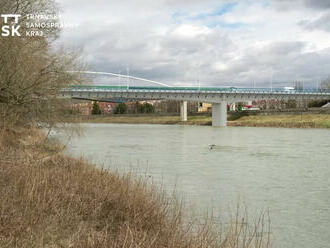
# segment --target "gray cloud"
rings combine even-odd
[[[309,30],[323,30],[329,32],[330,32],[330,11],[323,14],[318,18],[315,20],[306,20],[298,23],[302,26],[306,29]]]
[[[303,1],[306,6],[314,8],[325,9],[329,9],[330,7],[330,1],[328,0],[305,0]]]
[[[328,0],[270,0],[271,4],[281,9],[289,10],[290,9],[300,7],[300,6],[305,7],[317,9],[319,10],[330,9],[330,1]]]
[[[303,51],[306,45],[306,44],[299,42],[274,42],[262,48],[251,50],[247,53],[239,60],[232,63],[230,67],[231,69],[226,73],[229,75],[237,75],[238,82],[246,82],[254,80],[258,82],[270,82],[272,75],[275,84],[284,86],[289,83],[291,83],[295,80],[300,80],[310,84],[315,82],[320,79],[314,76],[317,75],[321,75],[324,77],[328,71],[330,64],[330,49],[322,50],[324,51],[304,53]]]
[[[158,80],[177,81],[185,80],[190,81],[196,81],[197,74],[195,70],[201,70],[200,67],[208,67],[217,60],[225,60],[229,53],[233,51],[234,47],[233,43],[219,30],[194,37],[176,35],[177,28],[173,27],[162,34],[154,33],[152,26],[140,25],[131,26],[133,25],[112,24],[104,26],[100,30],[86,26],[83,33],[78,28],[75,32],[65,33],[62,37],[63,43],[79,47],[83,46],[86,60],[92,66],[94,70],[105,71],[126,72],[126,67],[129,67],[131,72],[138,76],[142,76]]]
[[[204,85],[226,85],[251,86],[253,81],[257,82],[258,86],[267,86],[273,73],[274,85],[285,85],[295,80],[304,80],[308,82],[313,82],[321,77],[325,77],[330,66],[330,52],[328,48],[312,52],[305,52],[311,44],[305,41],[268,41],[263,45],[257,45],[252,42],[247,43],[244,37],[249,37],[258,40],[251,27],[239,29],[232,31],[218,27],[207,27],[200,23],[188,23],[176,24],[172,17],[174,10],[185,7],[190,11],[203,11],[220,3],[216,1],[201,1],[195,0],[188,4],[184,0],[174,1],[170,0],[154,1],[145,0],[129,1],[110,1],[100,0],[79,2],[79,10],[75,5],[79,1],[73,0],[63,1],[64,17],[72,21],[77,21],[80,26],[72,30],[64,30],[60,42],[64,45],[83,49],[82,57],[90,64],[91,69],[97,71],[120,72],[126,74],[127,66],[133,75],[164,82],[196,85],[198,80]],[[307,22],[302,25],[310,30],[322,27],[321,22],[328,23],[326,19],[317,23]],[[117,82],[119,81],[103,78],[99,78],[97,82]],[[290,1],[281,0],[282,4]],[[308,2],[304,1],[306,7]],[[205,6],[201,10],[200,6]]]

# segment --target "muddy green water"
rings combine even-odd
[[[83,156],[100,166],[123,171],[133,171],[139,174],[147,174],[154,181],[163,185],[169,190],[176,188],[177,192],[198,209],[204,210],[212,208],[223,214],[234,208],[238,202],[246,205],[252,215],[257,214],[259,210],[270,209],[273,243],[273,247],[304,248],[323,248],[330,247],[330,130],[320,129],[241,128],[237,127],[218,128],[193,126],[102,124],[83,124],[85,131],[83,136],[70,138],[67,148],[68,152],[76,156]],[[216,144],[215,149],[209,150],[210,144]],[[58,135],[64,142],[67,140],[62,135]]]

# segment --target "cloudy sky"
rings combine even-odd
[[[224,85],[268,87],[273,79],[273,86],[291,86],[294,81],[302,81],[306,86],[315,87],[319,82],[330,74],[330,0],[234,0],[230,1],[218,0],[71,0],[58,0],[64,22],[76,24],[77,27],[63,30],[60,42],[67,47],[82,50],[82,57],[94,71],[125,73],[128,67],[131,75],[142,77],[174,85],[209,85]]]

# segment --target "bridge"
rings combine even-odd
[[[233,104],[237,102],[246,102],[254,100],[270,100],[274,99],[281,100],[330,100],[330,90],[314,90],[312,89],[298,90],[282,88],[252,88],[220,87],[182,87],[156,86],[152,87],[134,86],[102,86],[76,85],[61,90],[59,98],[67,98],[109,102],[116,101],[131,101],[154,100],[175,100],[181,102],[180,109],[181,121],[187,121],[187,101],[212,103],[212,126],[223,127],[227,125],[227,104]]]

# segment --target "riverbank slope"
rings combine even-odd
[[[256,221],[257,225],[246,225],[238,224],[246,221],[246,216],[235,216],[230,224],[225,226],[221,233],[219,227],[213,225],[210,218],[192,223],[185,218],[181,201],[158,190],[142,178],[137,178],[128,173],[123,175],[104,170],[98,169],[82,159],[75,159],[61,154],[62,146],[56,143],[45,142],[45,135],[36,129],[24,129],[16,128],[11,130],[0,130],[0,247],[66,247],[70,248],[135,247],[175,248],[182,247],[190,248],[215,247],[229,248],[234,247],[270,247],[269,238],[261,235],[264,231],[263,216]]]

